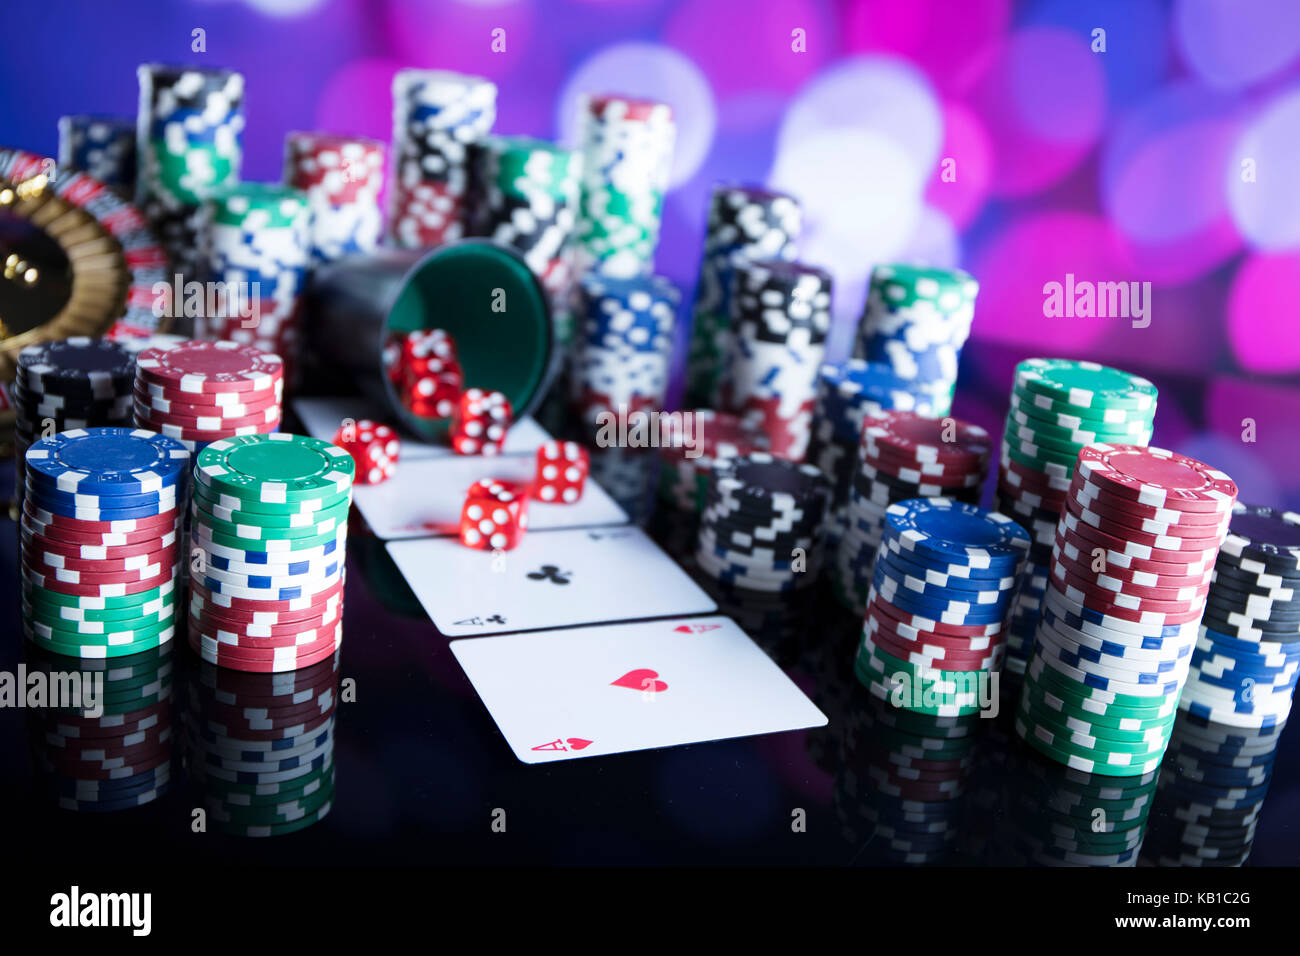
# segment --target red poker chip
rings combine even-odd
[[[270,600],[257,600],[225,595],[215,596],[196,580],[190,582],[191,594],[203,602],[201,613],[210,613],[217,617],[238,621],[286,623],[290,621],[307,619],[321,612],[330,601],[343,594],[345,580],[341,578],[325,590],[308,596],[307,600],[299,599],[274,601]]]
[[[119,582],[92,584],[72,583],[58,580],[51,574],[45,574],[38,568],[33,568],[28,562],[22,561],[23,579],[35,586],[50,591],[71,596],[98,597],[108,597],[139,593],[156,588],[175,579],[176,567],[167,568],[156,577],[142,580],[132,579]]]
[[[1167,527],[1212,528],[1225,522],[1225,513],[1184,511],[1143,505],[1108,493],[1080,476],[1077,472],[1069,494],[1090,509],[1123,516],[1120,520],[1130,523],[1154,522]]]
[[[1142,543],[1132,542],[1081,521],[1075,515],[1066,513],[1057,531],[1079,549],[1091,551],[1093,547],[1102,547],[1115,553],[1167,566],[1186,567],[1190,565],[1204,566],[1207,561],[1214,561],[1215,553],[1205,550],[1156,548]]]
[[[43,549],[41,542],[34,543],[24,540],[23,553],[33,564],[52,570],[67,570],[82,573],[123,573],[154,564],[170,567],[176,562],[178,549],[175,544],[160,550],[127,557],[108,559],[91,558],[87,559],[70,557]]]
[[[127,558],[162,550],[177,544],[177,535],[173,528],[158,536],[131,543],[98,544],[70,542],[34,529],[25,516],[21,521],[21,538],[24,545],[69,559],[119,561]]]
[[[162,400],[171,403],[189,404],[201,408],[211,406],[217,408],[234,407],[265,402],[277,404],[282,403],[282,384],[278,381],[268,388],[237,392],[200,393],[189,392],[159,384],[152,384],[137,378],[132,395],[143,404],[152,405],[153,401]]]
[[[279,356],[250,347],[222,341],[188,340],[168,349],[146,349],[136,357],[138,380],[189,393],[263,391],[274,387],[283,378],[283,363]]]
[[[989,636],[955,636],[920,630],[903,625],[886,616],[872,613],[869,609],[864,626],[879,631],[887,632],[899,641],[916,649],[921,645],[931,645],[942,650],[959,653],[987,655],[992,649],[1003,642],[1002,632]]]
[[[601,119],[618,119],[642,122],[657,118],[667,121],[672,119],[672,110],[669,105],[651,100],[635,99],[613,94],[589,95],[587,102],[587,110],[594,116]]]
[[[253,636],[241,634],[190,618],[190,635],[208,639],[224,648],[245,648],[251,650],[267,650],[297,646],[308,646],[316,643],[324,638],[338,635],[341,623],[339,618],[319,623],[311,622],[296,632],[275,634],[270,636]]]
[[[937,670],[966,671],[977,671],[995,668],[1003,655],[1000,644],[997,650],[963,653],[944,650],[940,656],[922,649],[920,644],[905,641],[896,637],[886,630],[868,628],[867,632],[876,646],[898,658],[915,666]],[[914,656],[922,657],[921,661],[913,660]]]
[[[874,478],[880,475],[900,481],[952,489],[970,488],[982,484],[985,479],[985,473],[979,469],[949,469],[945,474],[937,474],[929,463],[915,463],[905,464],[864,453],[859,459],[858,470],[868,477]]]
[[[1100,596],[1109,601],[1113,601],[1122,594],[1126,601],[1131,599],[1142,607],[1149,607],[1157,611],[1168,611],[1188,607],[1196,603],[1203,604],[1210,587],[1209,583],[1178,589],[1152,587],[1126,582],[1120,591],[1098,583],[1094,576],[1081,574],[1078,570],[1068,564],[1053,561],[1050,572],[1059,585],[1065,585]]]
[[[322,693],[337,681],[337,662],[327,661],[280,677],[270,678],[230,674],[213,667],[201,668],[199,676],[199,681],[205,693],[211,693],[216,699],[229,702],[253,699],[287,703],[300,703],[298,696],[305,692]]]
[[[869,591],[868,613],[877,612],[895,621],[922,631],[954,637],[989,636],[1000,633],[1004,626],[1003,622],[984,625],[956,625],[939,622],[902,611],[879,596],[873,588]]]
[[[1097,501],[1089,502],[1072,495],[1069,501],[1074,507],[1074,513],[1079,514],[1085,511],[1101,520],[1123,529],[1153,535],[1194,539],[1219,539],[1226,533],[1229,515],[1213,525],[1197,524],[1193,525],[1169,524],[1139,517]]]
[[[260,639],[271,638],[280,640],[289,639],[310,629],[332,626],[342,618],[342,604],[340,599],[326,604],[320,614],[299,620],[281,623],[257,624],[251,622],[226,620],[215,614],[207,613],[191,604],[191,622],[215,637],[217,632],[228,633],[240,639]]]
[[[286,657],[311,656],[327,645],[332,647],[337,646],[341,638],[340,630],[337,625],[324,630],[312,640],[298,645],[293,642],[264,645],[231,644],[191,628],[189,634],[190,644],[199,646],[207,653],[214,653],[253,660],[273,660]]]
[[[1093,548],[1084,549],[1058,535],[1054,538],[1052,560],[1066,564],[1077,573],[1084,575],[1103,575],[1117,580],[1168,588],[1197,587],[1212,580],[1213,562],[1207,563],[1204,570],[1197,573],[1186,573],[1186,566],[1165,565],[1155,562],[1135,563],[1140,559],[1128,559],[1108,551],[1105,554],[1105,570],[1093,571]],[[1123,564],[1113,558],[1119,558],[1130,561],[1128,565]]]
[[[250,659],[231,654],[223,649],[214,653],[199,646],[197,639],[191,639],[191,646],[202,659],[220,666],[234,669],[265,673],[289,671],[312,664],[333,654],[336,648],[335,642],[331,641],[329,645],[311,654],[296,656],[290,660],[272,660]]]
[[[192,416],[171,412],[163,412],[138,403],[134,404],[134,416],[138,423],[164,425],[196,432],[211,431],[222,431],[280,422],[281,412],[279,403],[272,403],[259,410],[240,416]]]
[[[994,443],[988,432],[978,426],[953,418],[935,419],[925,418],[912,412],[889,411],[879,415],[865,417],[860,442],[865,447],[897,452],[900,456],[916,460],[957,465],[965,463],[975,466],[991,457]]]
[[[142,573],[151,579],[168,573],[175,565],[175,548],[170,553],[173,560],[123,569],[98,569],[94,570],[64,569],[44,565],[31,553],[24,551],[22,555],[24,565],[35,573],[47,576],[61,583],[88,585],[112,585],[140,580]]]
[[[29,498],[24,501],[24,513],[41,533],[45,534],[50,529],[66,534],[89,535],[99,537],[107,535],[136,535],[135,540],[144,540],[140,535],[145,532],[151,532],[156,536],[174,528],[179,513],[175,508],[157,515],[140,518],[100,521],[69,517],[52,513],[40,508]]]
[[[1101,515],[1081,507],[1072,499],[1068,499],[1063,517],[1073,518],[1073,522],[1067,522],[1067,527],[1074,523],[1093,528],[1136,545],[1186,552],[1212,553],[1217,552],[1222,542],[1222,535],[1211,537],[1188,537],[1147,532],[1118,523],[1106,516]]]
[[[262,412],[266,409],[281,404],[281,397],[276,391],[258,392],[224,393],[237,396],[240,401],[218,403],[195,401],[206,397],[189,393],[173,393],[184,397],[174,399],[158,394],[151,394],[138,385],[133,392],[135,406],[151,414],[163,416],[178,416],[186,418],[202,418],[207,417],[238,418]]]
[[[279,425],[279,418],[271,422],[248,425],[232,426],[213,431],[192,429],[154,420],[136,419],[138,427],[147,428],[169,437],[192,442],[208,444],[232,437],[260,434],[268,434],[275,431]]]
[[[306,733],[317,732],[333,718],[333,710],[310,721],[296,724],[287,724],[281,727],[262,727],[254,728],[241,724],[236,724],[230,727],[216,726],[209,725],[206,729],[209,733],[252,742],[272,742],[292,740]],[[217,666],[206,662],[199,662],[204,666]],[[249,673],[236,671],[232,673]]]
[[[1204,601],[1196,601],[1188,603],[1167,604],[1163,602],[1145,602],[1140,610],[1112,603],[1105,594],[1089,591],[1082,601],[1078,594],[1068,594],[1063,591],[1059,582],[1051,580],[1048,589],[1055,589],[1067,606],[1085,607],[1090,611],[1133,624],[1168,627],[1191,623],[1199,620],[1204,611]]]
[[[1081,450],[1077,466],[1087,481],[1118,497],[1143,504],[1187,511],[1220,512],[1230,511],[1238,493],[1237,487],[1230,477],[1197,460],[1158,448],[1134,445],[1090,445]]]

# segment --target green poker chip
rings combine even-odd
[[[1074,456],[1045,447],[1029,445],[1012,435],[1003,435],[1003,443],[1013,460],[1036,471],[1072,477],[1074,467],[1077,457],[1077,451]]]
[[[265,552],[272,550],[277,553],[312,550],[333,543],[340,543],[346,535],[346,525],[326,534],[307,537],[258,540],[238,536],[225,527],[208,525],[206,517],[198,517],[200,528],[195,527],[194,547],[205,549],[208,542],[232,550],[251,552]],[[267,549],[270,544],[277,545],[272,549]]]
[[[210,224],[260,230],[294,228],[305,229],[310,222],[310,210],[307,195],[290,187],[268,183],[243,182],[225,185],[209,191],[203,197],[203,204]]]
[[[1158,768],[1163,757],[1164,747],[1143,754],[1125,754],[1076,746],[1047,733],[1045,738],[1025,723],[1024,718],[1017,714],[1015,721],[1016,732],[1031,746],[1057,761],[1078,769],[1110,776],[1137,776]]]
[[[1050,732],[1064,744],[1088,750],[1149,756],[1153,751],[1162,751],[1167,743],[1172,723],[1156,730],[1162,731],[1155,736],[1146,736],[1140,732],[1111,731],[1124,736],[1098,736],[1071,729],[1052,712],[1038,709],[1029,698],[1022,697],[1018,710],[1019,714],[1043,730]],[[1088,737],[1094,742],[1088,743],[1078,738]]]
[[[195,518],[211,529],[221,531],[225,534],[251,542],[283,540],[295,540],[337,533],[339,527],[347,523],[348,509],[342,508],[319,514],[310,525],[295,527],[271,524],[264,521],[227,520],[214,514],[205,508],[202,500],[196,498],[193,507]],[[322,531],[322,525],[328,526]]]
[[[158,647],[171,640],[174,635],[174,629],[165,629],[154,636],[145,638],[132,643],[111,645],[91,644],[85,642],[67,643],[52,640],[38,635],[29,628],[24,629],[29,640],[41,648],[69,657],[80,658],[95,658],[127,656]]]
[[[1047,701],[1049,695],[1059,701],[1062,707],[1067,708],[1071,718],[1085,724],[1102,735],[1109,736],[1108,732],[1134,730],[1139,732],[1166,726],[1166,722],[1176,717],[1176,707],[1168,707],[1156,712],[1159,716],[1141,717],[1127,716],[1108,707],[1100,714],[1096,711],[1105,705],[1093,704],[1087,709],[1080,706],[1080,700],[1072,700],[1041,682],[1026,685],[1022,693],[1039,709],[1045,713],[1059,715],[1053,719],[1060,720],[1064,712]]]
[[[1163,717],[1168,705],[1168,696],[1139,696],[1096,690],[1077,683],[1067,676],[1059,674],[1039,658],[1032,663],[1026,673],[1026,683],[1040,684],[1056,696],[1079,703],[1093,703],[1105,707],[1108,715],[1118,717],[1134,717],[1140,719],[1156,719]]]
[[[354,460],[346,451],[322,440],[284,433],[239,436],[211,443],[198,454],[195,475],[220,493],[267,503],[301,502],[343,493],[351,488],[355,472]]]
[[[1074,405],[1032,392],[1016,384],[1012,390],[1012,401],[1023,411],[1031,408],[1034,414],[1047,414],[1064,420],[1077,419],[1082,423],[1079,428],[1086,430],[1089,423],[1121,425],[1136,421],[1145,423],[1153,421],[1155,411],[1107,407],[1090,407]]]
[[[103,624],[103,629],[113,633],[144,630],[153,626],[175,621],[176,605],[174,601],[161,606],[156,613],[106,622],[80,622],[61,617],[51,608],[25,604],[23,610],[34,621],[62,633],[93,638],[97,636],[95,632],[102,629],[87,625]]]
[[[1043,440],[1049,439],[1059,442],[1066,442],[1080,446],[1098,443],[1123,444],[1140,444],[1150,439],[1150,430],[1145,422],[1137,421],[1120,425],[1099,424],[1096,430],[1085,430],[1051,421],[1018,407],[1013,407],[1008,415],[1008,428],[1013,424],[1018,429],[1026,429]]]
[[[1126,410],[1150,417],[1154,414],[1158,393],[1155,385],[1143,377],[1092,362],[1061,359],[1035,359],[1024,360],[1016,368],[1015,387],[1065,405],[1091,409]]]
[[[351,502],[351,491],[289,503],[283,502],[269,503],[232,495],[214,487],[200,476],[200,480],[194,482],[194,495],[202,497],[220,507],[237,510],[242,514],[275,516],[280,517],[306,512],[317,511]]]
[[[332,519],[337,523],[346,522],[348,512],[351,508],[351,502],[346,499],[325,509],[314,511],[296,511],[291,514],[268,515],[263,511],[235,511],[215,503],[206,494],[195,494],[194,502],[205,514],[229,524],[247,524],[257,528],[264,528],[272,537],[276,531],[300,531],[304,528],[313,528]]]
[[[903,264],[877,266],[872,272],[870,282],[871,288],[890,309],[912,309],[922,302],[944,316],[971,309],[979,289],[978,282],[964,271]]]

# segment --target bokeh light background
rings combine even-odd
[[[843,355],[873,262],[912,258],[968,267],[982,284],[957,412],[997,429],[1014,360],[1033,354],[1091,358],[1150,374],[1163,389],[1155,443],[1204,457],[1237,477],[1245,500],[1300,507],[1300,3],[1295,0],[362,0],[157,0],[153,2],[47,2],[7,9],[0,47],[0,143],[55,154],[57,116],[71,111],[135,115],[137,63],[156,60],[236,67],[248,78],[245,179],[278,179],[284,132],[313,127],[390,138],[390,78],[402,66],[445,68],[487,75],[500,86],[498,131],[572,140],[577,96],[601,88],[664,98],[678,113],[679,143],[658,258],[659,270],[693,291],[710,186],[718,180],[765,181],[801,197],[809,224],[801,258],[831,268],[837,283],[832,355]],[[1083,280],[1152,282],[1152,325],[1135,330],[1126,319],[1045,319],[1042,286],[1069,273]],[[207,53],[190,53],[191,29],[206,30]],[[1242,442],[1242,418],[1257,422],[1258,442]],[[506,53],[491,52],[492,31],[505,30]],[[944,160],[955,160],[956,182],[941,181]],[[796,28],[806,35],[806,53],[791,50]]]

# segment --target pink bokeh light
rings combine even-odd
[[[1296,303],[1300,301],[1300,253],[1271,255],[1258,254],[1243,262],[1233,279],[1228,301],[1227,316],[1228,338],[1237,361],[1246,369],[1267,374],[1300,373],[1300,329],[1295,320]]]
[[[1085,213],[1058,211],[1026,216],[1009,224],[986,241],[974,258],[971,268],[981,283],[973,329],[976,338],[1031,347],[1038,354],[1084,355],[1114,327],[1127,324],[1129,320],[1114,318],[1048,318],[1044,316],[1045,284],[1052,281],[1065,283],[1067,273],[1074,273],[1076,280],[1111,281],[1138,279],[1111,227],[1102,219]]]
[[[808,79],[836,52],[836,34],[816,4],[803,0],[788,0],[779,4],[756,4],[749,0],[711,0],[707,3],[686,3],[679,6],[663,29],[663,40],[699,64],[718,97],[769,90],[792,92]],[[794,52],[792,32],[796,27],[805,31],[806,52]]]
[[[909,0],[905,4],[893,0],[858,0],[845,6],[842,36],[846,53],[889,52],[905,57],[926,73],[937,87],[945,91],[959,89],[969,82],[971,71],[987,51],[993,49],[1004,37],[1011,19],[1011,0],[965,0],[957,4],[949,0]]]
[[[1269,462],[1281,487],[1300,493],[1300,442],[1296,442],[1296,422],[1300,420],[1300,390],[1290,387],[1253,382],[1239,379],[1220,378],[1211,381],[1205,390],[1203,413],[1210,430],[1223,437],[1243,444],[1253,455]],[[1248,418],[1255,423],[1255,440],[1253,444],[1242,442],[1243,420]],[[1278,497],[1255,497],[1254,503],[1277,503]]]
[[[394,75],[403,67],[399,61],[384,59],[358,59],[347,63],[332,75],[322,88],[315,107],[315,126],[320,129],[347,134],[367,136],[387,143],[391,140],[393,129],[391,88]]]
[[[1107,100],[1105,78],[1097,57],[1082,36],[1060,29],[1043,27],[1019,30],[987,58],[971,91],[971,104],[980,117],[996,153],[991,191],[999,197],[1020,197],[1049,187],[1062,179],[1083,161],[1099,139],[1106,116]]]
[[[519,2],[501,5],[431,4],[421,0],[389,0],[383,7],[387,42],[396,57],[413,67],[451,70],[485,76],[497,81],[526,66],[534,67],[538,59],[548,56],[548,46],[533,43],[535,10],[532,2]],[[492,52],[494,33],[497,28],[504,31],[505,53]]]
[[[1130,253],[1143,276],[1157,283],[1179,283],[1194,279],[1220,265],[1241,248],[1241,238],[1232,221],[1224,187],[1225,172],[1233,162],[1235,142],[1240,133],[1240,118],[1235,104],[1223,95],[1187,83],[1161,90],[1124,117],[1112,133],[1103,152],[1098,184],[1103,205],[1119,232],[1130,245]]]
[[[944,136],[939,161],[927,187],[926,198],[928,204],[944,212],[957,228],[964,228],[974,220],[986,201],[993,172],[993,148],[977,115],[960,102],[945,102],[942,106]],[[948,158],[955,161],[953,181],[943,181],[944,163]]]

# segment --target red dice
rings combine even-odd
[[[463,387],[463,374],[452,337],[440,329],[423,329],[408,333],[396,333],[389,338],[384,347],[383,358],[387,373],[403,404],[413,415],[425,418],[447,418],[453,415]]]
[[[571,441],[562,442],[551,440],[539,447],[537,451],[537,467],[532,489],[532,496],[543,502],[569,504],[578,501],[582,495],[589,470],[589,452],[579,444]]]
[[[462,545],[480,550],[513,549],[521,541],[527,528],[527,487],[514,482],[484,479],[473,484],[468,491],[462,511],[459,532]]]
[[[462,393],[451,430],[451,446],[458,455],[496,455],[502,450],[512,414],[510,403],[502,392],[471,388]]]
[[[379,484],[392,476],[400,453],[400,441],[395,431],[389,426],[366,419],[354,422],[345,421],[334,435],[334,443],[349,453],[356,463],[355,483],[360,484]]]

